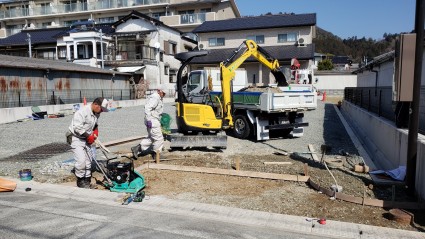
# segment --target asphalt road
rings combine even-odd
[[[307,238],[317,238],[317,236],[274,229],[266,226],[258,227],[249,225],[230,223],[216,220],[142,210],[135,209],[120,205],[113,206],[56,197],[19,192],[0,193],[0,238]]]

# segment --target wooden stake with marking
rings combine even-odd
[[[159,164],[160,162],[160,151],[159,150],[155,151],[156,153],[156,163]]]
[[[235,168],[238,172],[240,169],[240,159],[238,156],[235,161]]]
[[[308,168],[308,164],[306,162],[304,165],[304,176],[309,176]]]

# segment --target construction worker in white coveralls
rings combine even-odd
[[[144,122],[147,128],[148,133],[148,137],[142,139],[139,144],[131,148],[132,154],[133,152],[133,157],[137,159],[140,156],[144,156],[150,154],[155,157],[155,151],[161,151],[164,144],[164,140],[162,132],[161,127],[160,119],[163,112],[163,97],[166,95],[165,90],[166,90],[164,86],[159,86],[158,89],[149,96],[145,105],[145,113]]]
[[[77,178],[77,186],[83,188],[90,188],[92,166],[91,164],[92,158],[96,156],[92,149],[92,145],[95,141],[99,134],[98,129],[98,119],[101,112],[107,112],[108,102],[105,98],[99,97],[94,100],[92,104],[83,107],[74,114],[69,130],[72,135],[72,140],[71,147],[74,155],[75,163],[75,174]]]

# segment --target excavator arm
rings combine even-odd
[[[275,59],[268,54],[264,49],[259,46],[252,40],[246,40],[240,46],[237,50],[235,50],[231,57],[225,61],[220,63],[221,81],[222,95],[223,99],[224,117],[223,128],[233,127],[232,109],[231,90],[231,82],[235,76],[235,71],[251,56],[257,59],[261,63],[270,69],[275,78],[278,86],[289,86],[284,75],[280,70],[280,66],[277,59]],[[243,49],[245,50],[240,56],[236,58],[237,54]]]

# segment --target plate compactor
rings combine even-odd
[[[133,158],[125,155],[116,155],[111,153],[100,141],[96,140],[97,145],[100,147],[107,160],[106,159],[106,164],[100,164],[93,156],[93,160],[96,165],[98,170],[103,174],[104,178],[102,182],[104,186],[110,189],[110,191],[128,193],[138,195],[145,195],[141,192],[145,187],[145,179],[143,175],[135,171],[134,170],[134,165]]]

